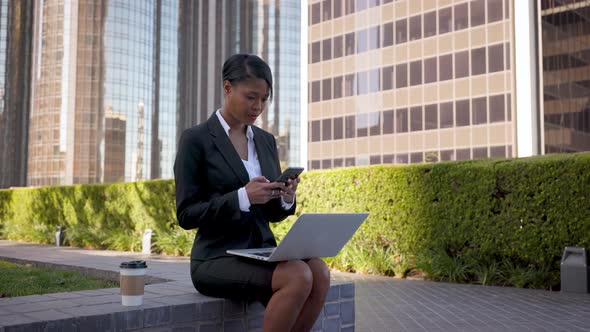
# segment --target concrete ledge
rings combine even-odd
[[[227,331],[261,331],[264,308],[259,302],[234,301],[204,296],[196,292],[190,280],[187,260],[181,263],[152,260],[149,263],[145,289],[144,305],[135,307],[126,307],[121,305],[120,288],[113,288],[68,292],[7,298],[0,298],[0,332],[26,331],[37,332],[62,331],[66,332],[109,331]],[[313,331],[354,331],[355,316],[354,297],[355,291],[354,284],[350,282],[333,280],[322,313],[313,327]],[[61,255],[52,260],[38,261],[25,258],[26,256],[17,257],[1,254],[0,259],[20,264],[30,264],[36,267],[54,268],[77,271],[85,275],[119,282],[118,263],[122,257],[103,258],[96,256],[72,259],[67,260]],[[75,249],[76,253],[87,252]]]
[[[125,307],[120,304],[119,288],[38,295],[0,299],[0,332],[25,331],[37,332],[46,331],[148,331],[152,332],[169,331],[261,331],[264,308],[259,302],[234,301],[209,297],[199,294],[189,285],[183,282],[171,281],[146,286],[144,305],[136,307]],[[322,312],[312,331],[354,331],[354,284],[346,282],[333,282]]]

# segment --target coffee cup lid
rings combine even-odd
[[[141,260],[139,261],[135,261],[123,262],[120,264],[120,268],[126,268],[130,269],[141,268],[147,268],[147,265],[145,261]]]

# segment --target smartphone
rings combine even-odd
[[[302,167],[289,167],[274,181],[277,182],[282,182],[286,184],[287,184],[289,179],[295,179],[303,172],[304,168]]]

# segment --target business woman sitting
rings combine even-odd
[[[176,189],[177,219],[184,229],[198,229],[191,252],[191,278],[196,289],[204,295],[227,298],[259,301],[266,306],[263,322],[263,331],[309,331],[320,313],[329,289],[330,273],[322,259],[298,260],[271,263],[228,255],[225,250],[276,246],[276,240],[269,226],[269,222],[279,222],[296,211],[295,195],[300,179],[290,180],[288,184],[273,182],[281,173],[275,139],[273,135],[253,125],[258,116],[264,112],[273,93],[271,69],[262,59],[255,55],[237,54],[228,58],[223,66],[223,83],[224,105],[205,122],[184,131],[180,139],[174,167]]]

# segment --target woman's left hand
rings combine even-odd
[[[289,179],[287,183],[286,188],[282,193],[281,195],[285,203],[291,204],[293,202],[297,188],[299,181],[300,183],[300,178],[298,177],[295,179]]]

